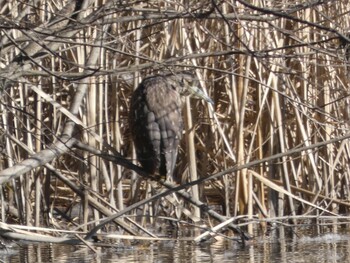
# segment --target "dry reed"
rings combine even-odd
[[[213,108],[201,102],[187,100],[185,108],[186,130],[180,149],[176,177],[184,184],[198,179],[201,183],[187,188],[194,199],[208,204],[207,209],[216,209],[224,216],[237,217],[236,223],[249,221],[247,232],[252,233],[257,218],[273,219],[288,216],[295,225],[303,215],[348,215],[350,173],[348,164],[349,146],[347,134],[349,118],[348,89],[349,26],[347,16],[350,9],[350,1],[308,1],[300,5],[292,1],[232,1],[98,1],[33,1],[29,4],[15,0],[0,3],[1,35],[0,51],[1,61],[1,140],[2,158],[0,162],[1,204],[1,222],[87,231],[94,224],[98,225],[102,218],[119,212],[123,217],[114,220],[117,225],[133,235],[151,234],[144,226],[162,221],[152,216],[162,216],[210,224],[212,217],[194,203],[190,205],[180,197],[171,195],[135,206],[125,215],[123,211],[139,201],[151,199],[160,187],[137,175],[138,170],[122,158],[136,163],[128,130],[127,117],[131,94],[142,78],[150,74],[170,70],[193,70],[200,80],[201,86],[215,101]],[[206,178],[221,172],[212,181]],[[108,230],[114,230],[116,225],[110,224]],[[118,158],[105,158],[109,154]],[[242,169],[229,169],[237,165]]]

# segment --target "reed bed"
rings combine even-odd
[[[62,238],[70,230],[74,234],[73,243],[100,233],[120,231],[129,235],[157,238],[161,226],[194,224],[210,231],[202,235],[207,237],[228,228],[241,235],[242,239],[259,227],[265,228],[272,222],[293,224],[331,220],[348,223],[350,181],[348,127],[349,117],[348,78],[350,1],[309,1],[298,4],[294,1],[225,0],[221,1],[116,1],[102,0],[52,1],[38,0],[26,2],[10,0],[0,2],[1,36],[0,42],[1,116],[0,121],[2,157],[0,163],[1,228],[7,237],[12,238],[20,225],[28,227],[20,233],[27,237],[34,232],[46,236]],[[127,122],[130,97],[142,78],[150,74],[181,70],[192,70],[200,81],[201,87],[215,102],[214,107],[196,100],[187,100],[183,114],[186,121],[185,135],[180,147],[175,176],[179,185],[154,181],[137,166]],[[44,231],[55,227],[56,232]],[[197,235],[196,242],[203,237]]]

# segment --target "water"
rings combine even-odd
[[[243,247],[235,242],[229,241],[225,239],[220,239],[215,242],[209,242],[202,244],[194,244],[193,242],[181,240],[154,242],[143,242],[136,244],[120,245],[112,247],[100,247],[94,246],[95,252],[85,246],[78,246],[38,243],[21,243],[10,248],[0,250],[0,262],[27,263],[46,263],[50,262],[61,263],[66,262],[73,263],[92,262],[90,263],[119,262],[192,262],[196,263],[213,262],[247,262],[251,263],[259,262],[270,263],[291,262],[300,263],[305,262],[309,263],[336,262],[350,262],[350,233],[346,232],[338,233],[326,233],[318,235],[307,233],[289,233],[283,229],[278,229],[280,230],[263,237],[257,237],[250,243]]]

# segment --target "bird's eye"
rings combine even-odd
[[[182,78],[180,82],[181,86],[185,86],[186,82],[185,78]]]

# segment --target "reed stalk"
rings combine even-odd
[[[296,224],[300,215],[348,214],[350,172],[348,163],[349,147],[348,135],[349,119],[349,65],[350,41],[348,37],[350,1],[308,1],[298,4],[291,0],[281,1],[231,0],[219,1],[96,1],[88,0],[51,2],[40,0],[27,2],[11,0],[0,3],[2,22],[0,45],[1,68],[0,145],[1,220],[5,223],[14,222],[30,226],[68,229],[80,224],[86,232],[105,217],[116,213],[127,216],[110,222],[108,226],[119,227],[135,235],[147,232],[138,226],[134,232],[131,226],[174,222],[176,216],[184,222],[223,222],[223,217],[207,213],[199,204],[206,202],[211,211],[217,210],[223,215],[253,221],[257,217],[270,219],[291,216]],[[184,70],[192,70],[198,78],[202,89],[213,98],[215,106],[188,99],[183,112],[186,122],[186,134],[179,150],[176,174],[193,199],[180,195],[180,201],[172,196],[152,198],[162,186],[150,181],[131,162],[137,164],[127,120],[131,94],[143,78],[151,74]],[[81,218],[77,212],[79,207],[86,207]],[[140,201],[141,206],[125,211]],[[253,223],[246,228],[252,234]],[[266,221],[260,220],[261,226],[266,226]],[[167,221],[156,216],[172,219]]]

